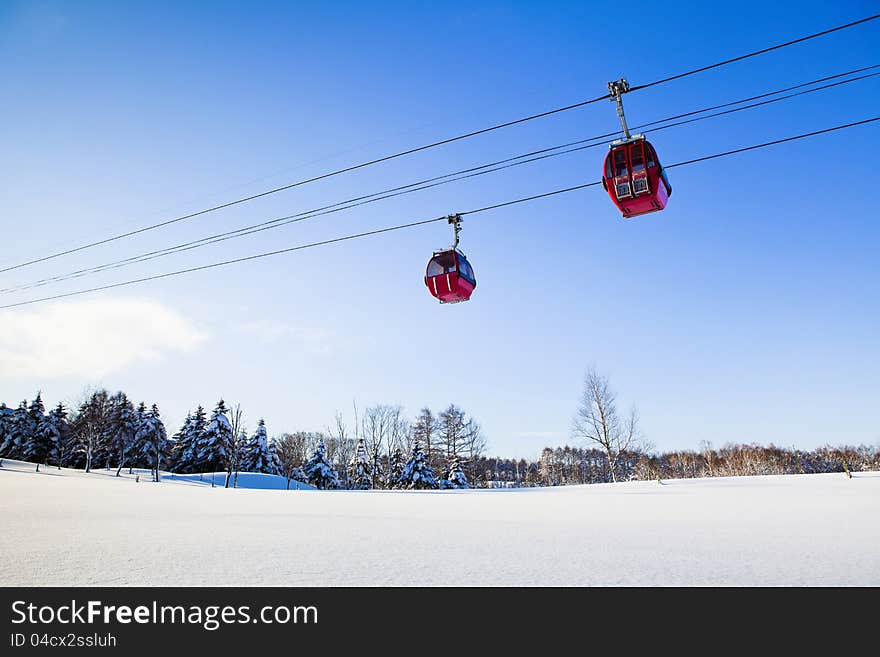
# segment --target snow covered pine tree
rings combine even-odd
[[[260,419],[256,432],[247,442],[244,447],[244,452],[242,456],[240,469],[245,472],[269,474],[278,474],[277,464],[275,456],[269,445],[266,427],[264,420]]]
[[[398,484],[400,488],[415,489],[436,489],[438,486],[432,469],[428,463],[419,444],[415,443],[412,453],[405,466]]]
[[[25,447],[29,439],[33,432],[31,418],[28,412],[26,399],[11,413],[11,419],[7,420],[6,436],[2,445],[0,445],[0,455],[12,459],[21,459],[24,457]]]
[[[360,438],[357,443],[356,451],[349,465],[349,477],[352,489],[361,490],[367,490],[372,488],[372,464],[368,455],[364,439]]]
[[[38,464],[36,470],[39,471],[39,465],[46,463],[52,444],[47,440],[43,430],[45,421],[45,409],[39,392],[30,405],[28,412],[30,419],[29,425],[30,429],[24,445],[23,455],[25,460]]]
[[[14,414],[14,411],[8,407],[5,403],[0,403],[0,459],[5,456],[6,440],[10,433]]]
[[[120,476],[121,471],[128,461],[134,456],[135,442],[135,437],[138,427],[138,418],[134,406],[124,393],[119,392],[110,399],[111,404],[110,425],[108,429],[109,439],[115,453],[117,461],[116,477]]]
[[[169,464],[171,472],[178,473],[183,471],[182,467],[184,459],[184,453],[188,446],[188,440],[190,428],[192,424],[192,413],[188,412],[180,429],[171,438],[172,443],[171,452],[169,459]]]
[[[458,458],[453,458],[453,459],[450,465],[448,477],[441,482],[441,488],[446,489],[465,489],[469,488],[469,483]]]
[[[274,438],[269,441],[269,453],[271,472],[272,474],[283,475],[283,471],[281,459],[279,455],[278,448]]]
[[[335,470],[326,455],[326,445],[323,439],[320,439],[312,456],[303,468],[304,473],[307,479],[308,483],[319,489],[332,489],[338,487],[338,476]]]
[[[233,430],[227,415],[226,403],[221,399],[212,413],[211,419],[204,433],[204,438],[200,447],[198,457],[201,467],[212,473],[217,471],[226,470],[227,462],[230,457],[230,448],[233,438]]]
[[[152,471],[154,481],[159,483],[160,479],[159,473],[163,460],[167,456],[168,444],[165,427],[160,418],[158,407],[154,403],[150,410],[144,414],[140,419],[135,437],[135,441],[140,458]]]
[[[175,445],[173,468],[174,472],[183,473],[191,473],[204,471],[200,457],[201,450],[205,439],[206,423],[206,414],[204,408],[199,404],[195,413],[188,416],[183,425],[178,435],[178,439]]]
[[[42,429],[50,446],[50,457],[60,470],[63,466],[65,461],[66,451],[66,447],[69,440],[70,434],[69,426],[67,420],[67,412],[62,403],[60,403],[47,415]]]
[[[405,458],[400,448],[395,448],[390,457],[388,474],[385,486],[389,489],[394,489],[399,487],[405,464]]]

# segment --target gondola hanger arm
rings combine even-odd
[[[457,249],[460,239],[459,235],[461,231],[461,223],[462,219],[460,214],[452,214],[447,216],[447,222],[453,226],[454,236],[453,249]]]
[[[616,102],[617,112],[625,139],[629,140],[631,137],[626,121],[622,99],[622,95],[630,91],[630,86],[626,79],[622,77],[620,80],[608,82],[607,86],[612,102]]]

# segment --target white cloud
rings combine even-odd
[[[51,377],[72,376],[99,377],[140,361],[158,361],[168,354],[191,352],[207,339],[208,335],[187,318],[156,301],[132,298],[102,298],[52,304],[28,310],[14,310],[0,311],[0,377]]]

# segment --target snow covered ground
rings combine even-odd
[[[160,484],[107,473],[49,469],[35,474],[33,465],[6,460],[0,474],[0,585],[782,585],[880,585],[880,473],[856,473],[851,481],[841,474],[681,480],[556,488],[434,492],[266,490],[276,484],[260,475],[241,476],[237,490],[210,487],[210,476],[166,479]]]

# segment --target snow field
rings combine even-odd
[[[158,485],[144,472],[137,484],[132,477],[114,478],[115,472],[44,469],[34,474],[32,464],[5,460],[0,475],[0,585],[314,585],[319,586],[450,585],[880,585],[880,473],[801,475],[638,482],[553,488],[444,491],[351,491],[273,490],[275,477],[240,474],[238,489],[210,488],[210,476],[166,476]]]

